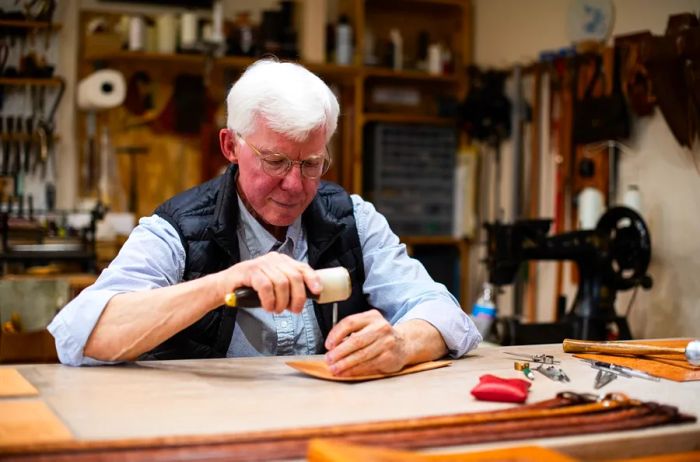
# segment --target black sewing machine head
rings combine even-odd
[[[616,315],[614,304],[617,292],[639,286],[646,289],[651,287],[652,281],[647,271],[651,255],[651,243],[648,229],[643,219],[632,209],[624,207],[611,207],[600,219],[595,229],[575,231],[547,237],[551,220],[524,220],[509,224],[496,223],[484,224],[488,234],[488,255],[486,259],[490,282],[496,285],[512,284],[522,263],[529,260],[571,260],[577,263],[579,274],[579,287],[573,307],[559,323],[541,325],[542,330],[539,335],[533,332],[533,339],[509,339],[506,344],[558,342],[569,335],[575,338],[605,340],[608,336],[608,324],[617,323],[619,338],[631,338],[625,318]],[[517,336],[510,325],[511,337]]]

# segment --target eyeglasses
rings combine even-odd
[[[324,147],[324,154],[312,156],[302,160],[292,160],[285,155],[280,153],[263,153],[256,147],[252,144],[248,142],[238,133],[235,134],[259,157],[263,171],[271,176],[280,177],[284,177],[291,169],[295,164],[299,164],[302,175],[308,179],[315,179],[319,178],[328,171],[331,163],[330,155]]]

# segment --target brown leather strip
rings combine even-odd
[[[27,453],[73,451],[79,451],[106,448],[127,448],[157,446],[170,446],[200,444],[212,444],[290,438],[331,437],[337,435],[342,436],[349,432],[364,432],[396,430],[398,425],[407,423],[416,428],[426,428],[443,424],[446,418],[477,418],[494,414],[501,420],[513,414],[520,414],[524,412],[549,409],[565,408],[575,404],[591,402],[591,398],[583,395],[564,392],[559,394],[555,398],[496,412],[492,411],[465,413],[448,416],[428,416],[410,420],[397,420],[372,423],[352,424],[333,427],[310,427],[298,429],[220,435],[202,435],[192,436],[184,435],[176,438],[168,437],[163,437],[144,439],[133,439],[63,443],[59,443],[3,448],[8,453]]]
[[[536,424],[537,420],[511,423],[512,429],[504,432],[503,423],[493,423],[454,429],[391,432],[381,435],[356,435],[337,439],[341,441],[406,449],[511,440],[604,432],[648,427],[673,422],[686,417],[673,412],[667,412],[647,406],[637,406],[631,409],[618,410],[587,416],[561,417]],[[129,461],[172,460],[190,460],[194,457],[211,461],[242,461],[299,458],[306,454],[308,440],[304,439],[246,442],[212,445],[198,445],[183,447],[148,448],[129,451],[93,451],[76,454],[33,455],[28,458],[10,458],[9,461],[67,461],[108,460],[116,458]],[[490,427],[486,430],[474,435],[475,427]]]
[[[358,443],[403,448],[414,448],[529,438],[536,438],[637,428],[667,423],[688,421],[688,417],[679,414],[675,408],[630,400],[603,411],[598,408],[591,414],[562,415],[557,408],[553,409],[554,414],[510,421],[497,420],[487,421],[478,421],[463,425],[431,426],[418,429],[389,430],[371,433],[353,431],[347,426],[334,427],[335,439]],[[290,432],[270,432],[246,439],[246,435],[230,435],[218,442],[204,441],[186,443],[170,440],[160,446],[143,442],[130,446],[117,443],[117,447],[84,447],[76,452],[58,451],[40,454],[19,454],[2,460],[22,460],[27,461],[50,460],[54,461],[71,460],[109,460],[115,458],[122,460],[143,460],[166,459],[171,460],[190,459],[196,454],[197,459],[238,461],[295,458],[304,456],[309,438],[324,436],[328,433],[295,435]],[[517,410],[508,413],[515,414]]]
[[[494,422],[481,424],[409,431],[400,431],[369,435],[352,435],[342,439],[349,442],[395,447],[409,447],[414,448],[423,447],[424,442],[429,442],[429,446],[438,445],[465,444],[513,439],[509,435],[518,435],[524,432],[534,437],[545,436],[551,428],[562,428],[567,429],[568,434],[576,433],[578,428],[619,422],[644,417],[650,414],[650,410],[641,406],[633,408],[589,415],[569,416],[561,416],[549,418],[543,418],[520,421]]]

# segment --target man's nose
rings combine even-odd
[[[289,170],[283,179],[283,184],[285,189],[290,190],[303,189],[303,180],[304,178],[301,171],[302,169],[302,164],[297,162],[293,162]]]

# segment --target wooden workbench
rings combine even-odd
[[[488,373],[511,378],[522,377],[522,373],[513,369],[513,359],[503,351],[533,354],[542,353],[553,354],[571,379],[570,383],[554,382],[537,373],[527,402],[549,399],[561,391],[598,394],[593,387],[596,371],[576,358],[562,352],[560,345],[481,348],[447,367],[414,374],[360,383],[344,383],[324,381],[303,375],[284,364],[290,357],[280,357],[142,362],[108,367],[75,368],[54,364],[13,366],[39,391],[39,397],[66,426],[76,440],[75,446],[122,447],[153,441],[154,445],[181,440],[206,442],[218,435],[233,435],[245,432],[345,424],[486,410],[511,408],[510,404],[477,401],[469,394],[481,375]],[[575,457],[597,459],[700,449],[700,422],[640,430],[446,448],[450,452],[530,444],[554,448]],[[599,392],[623,392],[633,398],[676,406],[684,413],[700,416],[700,382],[652,381],[620,377]]]

